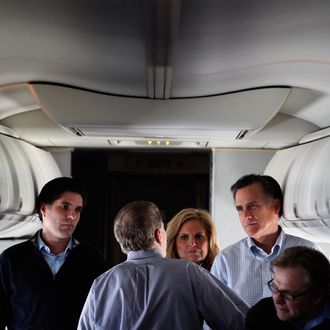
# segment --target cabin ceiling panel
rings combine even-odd
[[[263,1],[259,0],[231,1],[200,0],[140,0],[74,1],[61,0],[50,2],[35,0],[27,2],[13,0],[0,7],[0,84],[4,85],[12,83],[38,81],[63,84],[120,95],[160,98],[205,96],[264,86],[287,85],[330,91],[330,45],[328,41],[330,30],[329,14],[330,2],[325,0],[290,0]]]
[[[274,1],[250,0],[241,1],[197,0],[103,0],[92,3],[86,0],[45,2],[40,0],[25,2],[14,0],[9,2],[0,0],[0,121],[24,138],[39,145],[80,144],[82,140],[67,129],[72,126],[90,135],[108,135],[107,128],[113,126],[112,137],[130,134],[146,137],[154,132],[139,130],[133,134],[128,128],[179,129],[196,128],[194,138],[212,137],[208,145],[219,147],[227,145],[242,146],[283,146],[297,143],[302,135],[330,125],[329,101],[330,89],[330,22],[329,18],[330,2],[326,0],[278,0]],[[105,98],[128,97],[122,104],[128,105],[128,110],[115,112],[115,119],[107,117],[109,108],[98,103],[83,114],[55,93],[57,107],[43,106],[46,116],[39,115],[43,126],[33,125],[34,111],[40,106],[26,88],[27,84],[34,82],[69,86],[102,93]],[[273,86],[288,86],[292,91],[283,106],[269,104],[259,95],[242,100],[240,96],[242,90],[261,89]],[[232,112],[217,109],[211,99],[217,100],[227,93],[232,93],[245,107],[232,105]],[[244,139],[237,141],[236,136],[243,130],[251,130]],[[282,122],[276,114],[278,110],[289,117]],[[15,122],[24,111],[27,123]],[[106,145],[106,140],[93,139],[92,144]],[[135,109],[130,105],[135,97],[137,99]],[[155,99],[165,99],[165,103],[159,103]],[[159,130],[161,137],[167,133]]]
[[[310,101],[304,104],[298,100],[300,99],[304,99],[306,94],[311,94],[311,92],[306,92],[305,88],[302,90],[296,89],[291,93],[286,103],[281,110],[282,113],[286,113],[299,118],[303,119],[312,123],[322,128],[330,126],[330,95],[326,94],[322,94],[313,92],[318,97],[311,98]]]
[[[96,93],[59,86],[40,84],[32,84],[31,88],[42,109],[52,118],[61,125],[68,128],[74,128],[86,135],[97,136],[126,136],[155,137],[159,136],[204,138],[221,136],[235,138],[242,129],[254,129],[264,126],[280,109],[290,92],[290,88],[272,88],[253,90],[210,97],[187,99],[155,100],[136,98],[126,98]]]
[[[310,2],[306,1],[228,1],[209,1],[207,5],[192,1],[182,1],[180,31],[175,47],[173,78],[173,97],[179,97],[223,92],[269,85],[284,85],[315,88],[321,79],[329,82],[329,78],[318,66],[329,73],[329,63],[328,56],[330,49],[328,38],[330,27],[328,15],[330,4],[325,1]]]
[[[5,84],[23,81],[49,81],[126,95],[147,96],[146,81],[146,72],[147,62],[144,33],[148,29],[143,25],[148,13],[142,1],[61,1],[46,2],[37,0],[26,2],[12,0],[1,7],[0,18],[0,83]]]
[[[281,113],[277,113],[265,126],[258,130],[253,131],[244,138],[245,141],[266,141],[269,148],[271,143],[275,143],[277,146],[281,141],[283,144],[283,146],[287,146],[296,144],[301,138],[307,134],[317,131],[319,128],[318,126],[312,123],[305,120]]]
[[[34,110],[40,108],[30,91],[28,84],[18,84],[16,85],[12,85],[8,86],[0,87],[0,120],[12,115],[28,111]]]

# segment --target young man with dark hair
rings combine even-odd
[[[72,235],[80,219],[80,214],[86,202],[85,192],[73,178],[61,177],[52,180],[43,187],[37,199],[36,208],[42,222],[42,229],[30,240],[13,246],[4,251],[0,257],[0,329],[22,329],[67,330],[76,329],[81,311],[91,285],[94,279],[106,270],[106,263],[103,257],[91,246],[78,242]]]

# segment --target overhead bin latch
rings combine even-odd
[[[299,217],[297,207],[297,203],[294,203],[293,206],[293,211],[296,218],[299,219]]]

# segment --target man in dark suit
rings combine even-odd
[[[300,246],[287,248],[284,252],[271,262],[271,270],[275,276],[267,283],[272,293],[272,297],[262,299],[249,310],[246,320],[246,330],[252,330],[264,329],[271,330],[289,330],[293,329],[310,330],[321,330],[330,329],[330,265],[328,259],[320,252],[312,248]]]

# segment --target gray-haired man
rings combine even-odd
[[[156,205],[146,201],[137,201],[124,206],[119,212],[115,220],[114,230],[116,238],[124,252],[129,254],[127,261],[115,266],[94,281],[82,313],[79,324],[79,330],[92,329],[177,329],[202,329],[204,320],[214,329],[226,329],[231,330],[244,328],[244,316],[248,307],[239,299],[233,291],[224,285],[204,269],[190,261],[164,258],[166,247],[166,234],[160,213]]]

